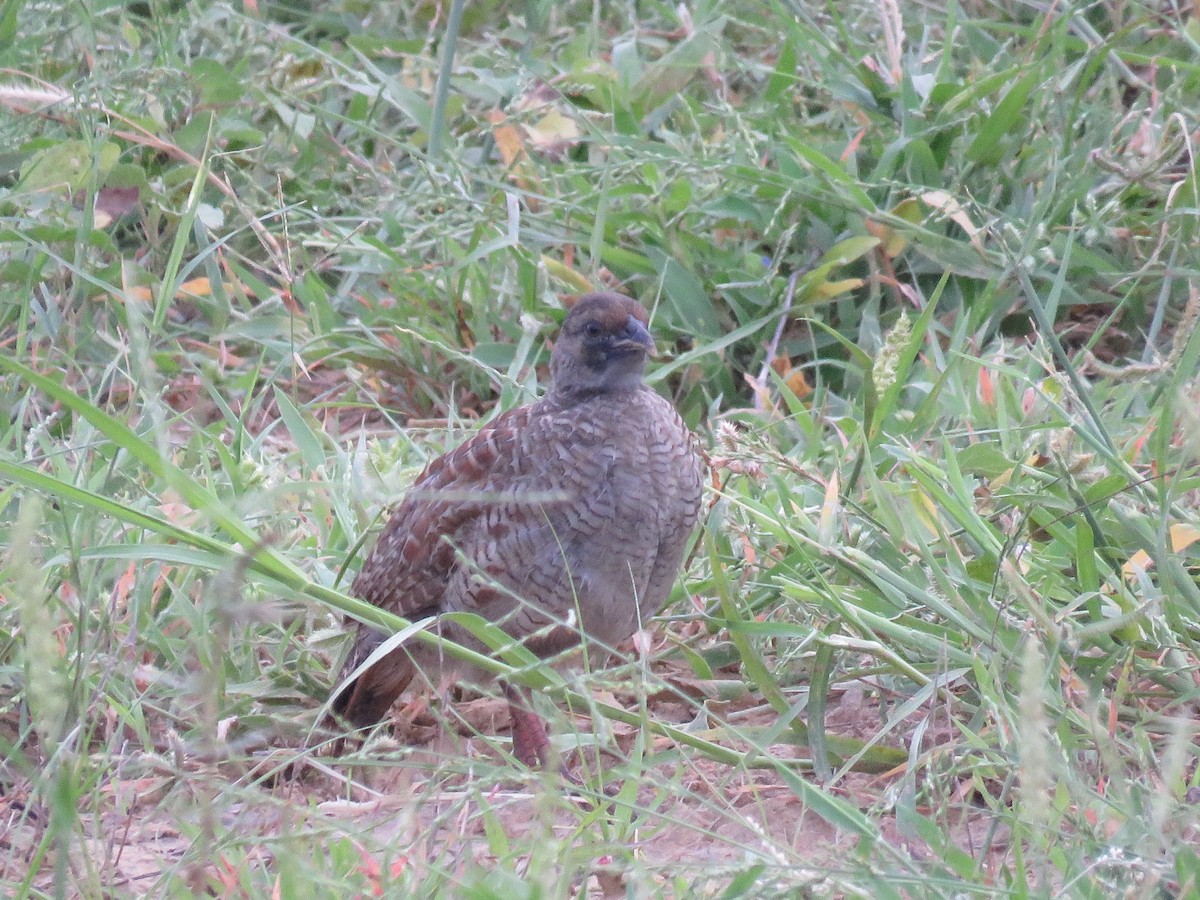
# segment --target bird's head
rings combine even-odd
[[[581,399],[595,394],[633,390],[641,384],[647,357],[655,352],[653,340],[647,328],[648,316],[645,309],[637,302],[620,294],[604,292],[583,295],[572,308],[565,320],[551,356],[552,391],[562,399]]]

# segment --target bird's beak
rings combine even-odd
[[[652,336],[644,325],[632,315],[628,315],[625,332],[619,343],[623,345],[635,345],[639,347],[651,356],[656,356],[656,349]]]

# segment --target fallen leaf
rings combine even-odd
[[[568,150],[577,144],[580,138],[580,130],[575,120],[553,108],[532,125],[524,125],[523,129],[531,148],[539,151],[556,160],[561,160],[566,154]]]
[[[920,194],[919,198],[929,206],[943,213],[960,227],[967,235],[973,247],[981,253],[985,251],[980,236],[980,229],[976,226],[957,200],[945,191],[931,190]]]
[[[103,188],[97,193],[94,211],[94,220],[96,227],[103,228],[109,225],[134,209],[139,201],[140,189],[135,186],[130,187],[109,187]]]
[[[1200,528],[1187,524],[1178,524],[1170,526],[1169,535],[1170,551],[1178,553],[1200,540]],[[1149,554],[1144,550],[1139,550],[1123,565],[1122,571],[1127,580],[1132,580],[1138,572],[1143,572],[1150,568],[1153,562]]]

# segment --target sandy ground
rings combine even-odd
[[[164,871],[184,873],[196,854],[196,833],[256,838],[264,866],[272,866],[272,845],[291,834],[324,832],[351,835],[364,846],[404,848],[405,865],[435,865],[442,871],[488,865],[494,850],[487,829],[499,826],[514,849],[589,843],[598,851],[582,895],[625,894],[627,872],[655,880],[676,873],[726,872],[755,860],[787,868],[792,883],[817,885],[842,869],[860,841],[807,808],[773,768],[733,769],[655,737],[648,748],[649,764],[633,786],[621,780],[621,759],[603,755],[604,781],[613,801],[574,796],[559,779],[514,769],[499,750],[507,728],[506,706],[499,699],[479,698],[453,704],[459,727],[440,726],[421,699],[397,711],[396,737],[379,735],[344,759],[278,747],[249,755],[238,764],[204,764],[177,747],[174,761],[135,754],[116,767],[129,775],[102,784],[81,816],[89,840],[73,848],[70,867],[122,895],[152,891]],[[938,857],[915,836],[898,827],[892,801],[906,783],[902,770],[878,774],[849,772],[825,786],[828,792],[864,812],[879,831],[884,847],[915,861]],[[32,807],[17,787],[0,797],[0,874],[18,881],[37,858],[50,821],[49,811]],[[961,851],[977,858],[983,846],[992,862],[1008,850],[1006,840],[965,784],[947,798],[939,824]],[[874,691],[852,685],[833,694],[826,721],[831,733],[867,739],[879,730],[881,713]],[[775,712],[750,697],[720,705],[743,728],[771,725]],[[696,725],[697,706],[666,693],[649,707],[660,720]],[[638,729],[610,724],[601,744],[621,754],[636,750]],[[219,851],[205,869],[190,872],[197,886],[222,880]],[[42,858],[35,884],[48,888],[52,883],[55,857],[52,848]],[[951,731],[927,726],[924,747],[949,746]],[[768,749],[778,758],[796,758],[798,747],[785,743]],[[580,823],[600,802],[602,822]],[[580,757],[571,753],[567,762],[581,772]],[[590,723],[580,719],[579,734],[589,735]],[[898,729],[892,744],[904,740],[906,730]],[[254,772],[277,775],[256,780]],[[815,784],[811,771],[800,776]]]

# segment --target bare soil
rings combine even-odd
[[[726,872],[755,860],[788,868],[790,880],[819,884],[842,869],[859,842],[805,807],[773,768],[733,769],[655,738],[645,752],[653,760],[633,787],[622,783],[620,758],[605,753],[603,782],[614,800],[586,790],[577,795],[558,778],[514,769],[498,746],[508,725],[504,702],[484,696],[454,704],[458,728],[440,725],[420,697],[397,712],[396,737],[378,735],[345,759],[297,749],[273,749],[238,764],[133,756],[116,767],[130,776],[101,785],[90,810],[79,811],[89,837],[82,848],[77,840],[69,862],[82,884],[89,869],[95,882],[120,895],[152,891],[163,872],[175,870],[201,889],[215,882],[239,883],[219,847],[230,835],[269,869],[275,843],[300,833],[351,835],[360,847],[404,848],[389,863],[363,848],[363,866],[437,866],[441,871],[489,866],[495,850],[487,829],[501,827],[509,847],[541,848],[580,831],[581,808],[606,807],[605,824],[586,826],[597,850],[582,895],[625,894],[629,870],[664,878],[677,873]],[[915,836],[900,829],[891,806],[905,774],[898,771],[882,774],[846,773],[826,789],[866,813],[878,828],[884,844],[914,860],[937,857]],[[0,878],[19,879],[37,859],[50,819],[47,809],[31,809],[17,790],[0,797]],[[941,822],[963,852],[975,857],[984,845],[990,858],[1008,851],[987,810],[973,804],[969,784],[947,806],[952,823]],[[852,686],[833,695],[826,722],[832,732],[866,739],[878,731],[881,713],[872,691]],[[750,699],[724,705],[723,714],[739,713],[739,727],[769,726],[775,713]],[[664,720],[696,719],[696,707],[667,694],[650,709]],[[609,746],[618,755],[636,750],[637,729],[608,722]],[[50,888],[56,860],[52,846],[42,859],[35,885]],[[797,758],[797,745],[781,744],[768,749],[777,758]],[[573,753],[567,760],[587,780],[595,770]],[[926,729],[925,742],[949,743],[949,730]],[[213,853],[196,854],[196,841],[212,841]],[[578,719],[578,733],[589,736],[592,723]],[[208,862],[188,872],[188,859]],[[628,866],[630,851],[640,865]]]

